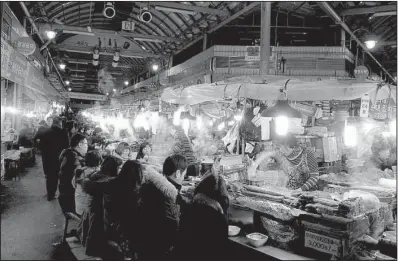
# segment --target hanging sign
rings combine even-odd
[[[362,66],[357,66],[354,70],[354,74],[355,78],[362,79],[366,79],[370,74],[370,73],[369,69],[365,66],[361,65]]]
[[[259,61],[260,59],[260,46],[246,46],[246,50],[245,59],[247,61]]]
[[[28,63],[25,57],[16,51],[2,38],[1,41],[1,75],[2,77],[19,84],[24,84],[25,80],[28,75]]]
[[[368,94],[364,94],[366,95],[362,97],[361,100],[360,117],[365,117],[366,119],[369,115],[369,109],[370,99]]]
[[[33,54],[36,48],[36,45],[34,41],[29,37],[22,37],[13,43],[17,51],[23,55],[27,56]]]
[[[105,95],[91,94],[85,93],[69,92],[69,97],[75,99],[87,100],[104,101],[106,100],[106,96]]]
[[[374,103],[370,102],[369,111],[369,115],[374,119],[380,119],[378,120],[386,119],[387,115],[387,109],[388,111],[388,118],[392,118],[396,116],[396,103],[392,100],[394,99],[390,99],[390,103],[388,103],[388,99],[384,99],[382,100],[378,100]]]
[[[135,23],[130,21],[122,21],[122,30],[130,31],[134,31],[135,27]]]

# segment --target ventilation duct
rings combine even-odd
[[[114,4],[111,2],[106,2],[104,7],[103,12],[102,12],[105,17],[110,19],[114,17],[116,13],[115,9],[114,8]]]
[[[148,7],[143,7],[141,11],[140,12],[139,17],[138,17],[140,21],[147,23],[151,22],[152,18],[152,14],[149,11]]]

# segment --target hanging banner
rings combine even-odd
[[[104,95],[95,94],[81,93],[73,92],[69,92],[69,97],[74,99],[89,100],[102,101],[106,101],[106,96]]]
[[[25,84],[25,86],[35,90],[43,91],[44,89],[44,83],[45,79],[41,72],[34,66],[29,64],[28,67],[29,68],[28,72],[28,76],[25,80],[24,86]]]
[[[25,57],[18,52],[13,49],[4,39],[1,39],[1,76],[9,80],[19,84],[24,84],[25,80],[28,75],[28,62]],[[4,58],[2,57],[7,56]]]
[[[369,109],[370,99],[368,94],[367,94],[361,98],[361,104],[360,113],[360,117],[365,117],[366,119],[369,115]]]

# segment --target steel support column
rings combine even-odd
[[[208,36],[207,32],[204,33],[203,42],[203,50],[204,52],[207,48],[207,42]]]
[[[261,38],[260,43],[261,47],[260,52],[260,75],[268,75],[269,73],[269,68],[270,46],[270,39],[271,17],[271,2],[261,2]]]

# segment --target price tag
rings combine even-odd
[[[252,123],[257,127],[259,127],[261,124],[261,118],[260,114],[258,114],[252,119]]]
[[[366,119],[369,115],[369,109],[370,99],[368,95],[369,94],[364,94],[366,95],[361,98],[361,106],[360,113],[360,117],[365,117]]]
[[[305,234],[305,247],[308,247],[316,250],[322,252],[330,254],[337,256],[339,256],[339,254],[338,249],[341,243],[341,241],[337,239],[332,238],[321,235],[311,232],[306,231]]]

